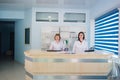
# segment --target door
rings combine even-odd
[[[14,32],[10,32],[10,49],[12,52],[12,59],[14,59]]]
[[[1,38],[2,40],[1,35],[1,31],[0,33],[0,56],[2,56],[2,51],[1,50],[2,46],[1,48],[2,45],[1,40],[2,42]]]

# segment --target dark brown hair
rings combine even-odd
[[[83,41],[85,39],[85,35],[84,32],[79,32],[78,35],[78,39],[80,42],[79,35],[82,34],[83,34]]]
[[[57,33],[56,35],[55,33],[54,40],[56,36],[59,36],[59,41],[61,38],[60,34]]]

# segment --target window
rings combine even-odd
[[[85,13],[65,13],[64,16],[64,22],[81,22],[85,23],[85,19],[86,17]]]
[[[95,49],[98,50],[106,50],[112,52],[116,54],[118,54],[118,38],[119,40],[118,35],[119,37],[118,33],[119,35],[119,13],[118,9],[115,9],[101,16],[95,20]]]
[[[56,12],[36,12],[36,21],[45,22],[58,22],[58,13]]]

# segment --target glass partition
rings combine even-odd
[[[56,12],[36,12],[36,21],[47,22],[58,22],[58,13]]]
[[[81,22],[85,23],[86,19],[85,21],[86,15],[85,13],[65,13],[64,16],[64,22]]]

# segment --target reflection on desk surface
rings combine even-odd
[[[63,50],[61,50],[47,50],[47,52],[59,52]]]

